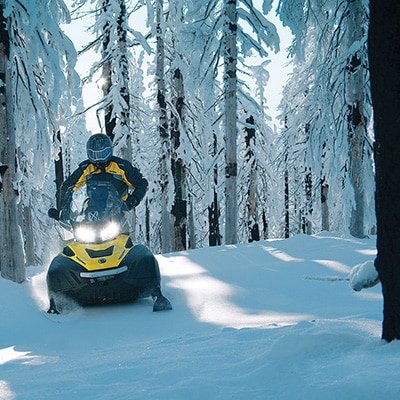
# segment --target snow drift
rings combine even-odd
[[[50,316],[43,312],[46,307],[44,267],[29,267],[29,281],[20,285],[0,279],[0,318],[2,322],[0,341],[0,399],[72,399],[76,398],[103,399],[272,399],[398,399],[400,394],[400,372],[398,366],[400,347],[398,341],[388,344],[381,341],[382,298],[380,285],[356,293],[349,284],[349,277],[354,267],[373,260],[375,255],[375,238],[359,239],[324,233],[313,236],[300,235],[290,239],[217,247],[157,256],[162,271],[164,292],[174,305],[173,311],[165,313],[152,313],[152,299],[144,299],[135,303],[77,309],[65,316]]]

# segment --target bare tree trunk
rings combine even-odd
[[[221,238],[219,220],[220,215],[220,211],[217,192],[218,178],[218,167],[216,164],[213,169],[213,181],[214,185],[213,190],[213,200],[211,204],[208,208],[209,234],[209,246],[217,246],[221,245]],[[215,132],[213,134],[213,156],[215,157],[217,153],[217,136]]]
[[[10,44],[7,29],[7,21],[4,17],[3,13],[4,7],[4,0],[0,0],[0,110],[0,239],[0,268],[2,277],[17,282],[21,282],[25,280],[25,273],[24,250],[21,232],[18,222],[17,203],[17,192],[14,186],[15,178],[15,159],[16,155],[15,132],[13,120],[13,105],[11,89],[11,81],[9,65],[9,60]]]
[[[321,176],[320,180],[321,190],[320,194],[321,206],[321,231],[330,231],[329,208],[328,200],[329,192],[329,185],[326,180],[324,173],[324,165],[326,156],[325,149],[326,145],[325,141],[322,145],[323,152],[322,157],[322,166],[320,176]]]
[[[399,177],[400,165],[400,136],[399,132],[400,120],[400,50],[399,41],[390,39],[400,37],[400,3],[396,0],[370,0],[369,56],[372,99],[374,113],[375,145],[376,185],[377,243],[377,256],[375,263],[382,285],[384,301],[382,338],[388,341],[400,338],[400,219],[400,206],[396,196],[400,193],[400,181]]]
[[[121,148],[121,156],[127,160],[132,161],[132,144],[131,140],[130,117],[131,119],[130,110],[129,83],[129,68],[127,44],[127,31],[128,27],[127,20],[128,17],[125,2],[125,0],[119,0],[120,8],[120,13],[118,17],[118,26],[117,30],[120,59],[119,69],[121,72],[122,85],[121,86],[120,93],[122,101],[120,105],[121,107],[120,121],[122,136],[125,137],[125,141],[126,145]]]
[[[289,239],[290,235],[290,217],[289,200],[290,202],[289,195],[289,175],[287,163],[287,156],[285,162],[284,183],[284,204],[285,216],[284,233],[284,237]]]
[[[175,112],[172,116],[171,137],[173,147],[171,156],[171,168],[174,181],[175,195],[174,204],[171,211],[174,219],[174,236],[175,240],[174,251],[186,250],[187,213],[186,188],[186,175],[185,166],[182,159],[177,156],[177,152],[180,145],[180,126],[183,121],[184,95],[183,84],[183,77],[181,71],[177,68],[174,74],[173,81],[174,95],[172,99],[172,102],[175,108]]]
[[[104,35],[102,45],[102,59],[105,60],[103,64],[102,73],[102,88],[103,96],[106,96],[110,93],[112,85],[112,62],[110,58],[109,52],[110,38],[111,35],[110,30],[110,25],[108,21],[103,28],[103,33]],[[115,118],[112,117],[112,105],[108,104],[104,110],[104,120],[105,132],[113,141],[114,137],[114,130],[116,123]],[[110,0],[104,0],[102,4],[102,12],[106,13],[108,8],[110,5]]]
[[[225,189],[225,244],[233,244],[237,243],[237,216],[238,212],[237,197],[237,70],[237,0],[225,0],[225,49],[224,60],[225,70],[224,74],[225,94],[225,159],[226,165],[225,170],[226,174]]]
[[[151,247],[150,238],[150,207],[148,199],[146,197],[145,204],[145,231],[146,245],[147,247]]]
[[[59,148],[58,157],[59,158],[54,161],[55,167],[55,172],[56,194],[56,206],[59,211],[61,208],[61,200],[60,196],[62,183],[64,182],[64,172],[63,159],[62,150],[61,135],[59,130],[58,130],[56,135],[53,136],[55,136],[54,141],[58,142]]]
[[[328,231],[330,230],[329,221],[329,211],[328,200],[329,190],[329,186],[322,178],[321,183],[321,219],[322,219],[321,223],[321,227],[322,231]]]
[[[362,61],[356,53],[351,56],[348,69],[348,95],[349,119],[348,123],[349,129],[350,155],[350,177],[354,192],[355,206],[352,211],[350,226],[350,233],[356,237],[364,237],[364,200],[363,169],[364,151],[366,128],[366,120],[364,114],[364,103],[365,91],[364,70],[362,65]],[[349,10],[350,10],[348,30],[349,34],[349,46],[362,39],[363,34],[362,30],[364,25],[362,11],[362,4],[358,1],[349,2]]]
[[[263,210],[262,213],[262,218],[263,226],[262,224],[263,239],[268,239],[269,237],[269,226],[268,221],[267,214],[265,210]]]
[[[313,234],[312,233],[312,227],[311,216],[313,211],[312,198],[312,176],[311,169],[310,167],[308,172],[306,172],[305,179],[305,196],[306,200],[305,209],[304,223],[303,232],[309,235]]]
[[[172,71],[171,94],[171,102],[173,107],[171,110],[171,144],[172,148],[171,155],[171,169],[174,185],[174,202],[171,210],[174,232],[174,250],[178,251],[187,250],[187,245],[188,215],[187,209],[188,205],[187,201],[186,182],[186,168],[183,160],[178,154],[181,143],[181,130],[184,130],[185,121],[184,110],[185,101],[183,76],[180,67],[175,67]],[[170,23],[182,23],[183,11],[180,7],[179,2],[168,0]],[[181,62],[182,56],[177,49],[176,39],[175,34],[172,35],[173,59],[172,64]]]
[[[256,130],[254,124],[254,117],[251,116],[245,120],[248,125],[244,129],[246,133],[245,140],[247,149],[245,159],[247,163],[251,163],[249,181],[249,185],[247,195],[248,226],[249,230],[249,242],[258,241],[260,240],[260,234],[258,220],[258,206],[257,183],[257,175],[256,164],[252,147],[255,143],[255,138]]]
[[[164,69],[164,43],[162,26],[163,12],[163,0],[157,0],[156,7],[157,29],[156,38],[157,42],[156,65],[157,87],[158,92],[157,97],[159,112],[159,131],[161,143],[160,166],[161,202],[161,249],[163,253],[167,253],[173,251],[173,232],[170,212],[169,207],[170,173],[171,147],[168,129],[167,111]]]
[[[305,188],[305,210],[303,224],[303,233],[310,235],[312,234],[312,225],[311,218],[313,210],[312,186],[312,172],[311,167],[306,167],[305,172],[305,180],[304,184]],[[310,124],[308,122],[305,126],[305,134],[308,136],[310,128]]]

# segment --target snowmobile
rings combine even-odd
[[[83,306],[132,301],[139,298],[152,296],[154,300],[153,311],[172,310],[171,303],[161,294],[160,273],[158,263],[154,256],[146,246],[133,243],[130,236],[129,210],[118,194],[114,186],[109,182],[102,182],[91,179],[86,186],[74,192],[70,206],[61,211],[58,219],[49,211],[49,216],[56,219],[55,226],[61,238],[66,242],[66,246],[51,262],[46,277],[50,306],[48,312],[57,314],[64,311],[73,302]]]

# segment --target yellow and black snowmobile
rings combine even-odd
[[[72,300],[82,306],[130,301],[140,298],[152,296],[154,300],[153,311],[172,310],[170,302],[161,293],[160,273],[157,261],[149,249],[143,245],[133,243],[129,235],[129,211],[110,182],[91,182],[90,187],[84,187],[76,192],[69,208],[61,211],[60,217],[56,222],[57,231],[66,240],[65,233],[70,235],[69,241],[60,254],[53,259],[47,273],[47,285],[50,303],[48,313],[58,313],[63,311]]]

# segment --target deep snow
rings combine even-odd
[[[313,236],[300,235],[290,239],[204,249],[158,256],[163,279],[164,292],[174,305],[173,311],[153,314],[151,298],[130,304],[95,307],[77,310],[65,316],[49,316],[43,312],[46,305],[43,267],[28,267],[29,280],[21,285],[0,279],[0,399],[158,399],[308,399],[387,399],[400,399],[400,342],[385,343],[381,341],[382,298],[380,285],[357,293],[350,288],[348,278],[352,269],[374,259],[376,237],[361,240],[328,233]]]

